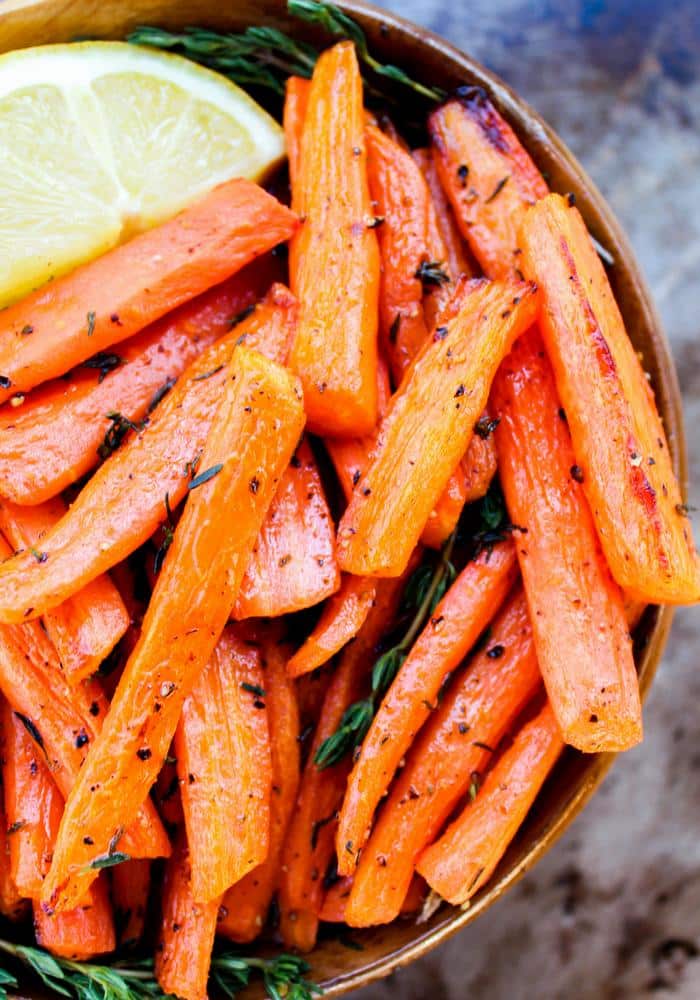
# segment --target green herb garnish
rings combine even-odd
[[[88,337],[92,336],[94,332],[96,320],[96,313],[93,311],[89,311],[87,314],[87,333]]]
[[[192,490],[204,484],[216,476],[223,468],[223,464],[220,463],[208,468],[191,480],[188,484],[188,490]]]
[[[131,430],[137,432],[141,431],[145,426],[145,422],[135,423],[117,411],[109,411],[106,415],[111,422],[100,445],[97,450],[99,457],[104,460],[108,458],[121,444],[127,434]]]
[[[449,275],[444,269],[443,261],[433,261],[423,260],[415,273],[415,277],[421,281],[424,291],[434,287],[439,287],[451,281]]]

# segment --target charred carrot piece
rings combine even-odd
[[[144,802],[168,752],[184,702],[216,646],[234,604],[252,548],[284,468],[288,465],[305,423],[299,381],[282,368],[249,348],[237,347],[227,370],[222,400],[214,416],[202,457],[198,477],[190,482],[189,498],[167,555],[142,626],[141,637],[124,670],[101,733],[93,744],[66,804],[51,868],[44,885],[43,900],[59,909],[68,909],[95,875],[90,866],[110,845]],[[233,525],[228,516],[232,509],[238,513]]]
[[[263,643],[262,650],[265,661],[264,684],[269,727],[272,770],[272,791],[270,803],[270,829],[267,859],[228,890],[222,902],[217,932],[240,943],[252,941],[260,934],[275,890],[280,879],[280,860],[287,830],[296,801],[300,775],[299,715],[294,684],[287,674],[288,648],[274,640]]]
[[[302,378],[309,429],[321,435],[360,435],[372,432],[376,422],[377,319],[379,276],[379,256],[376,235],[369,224],[373,216],[367,180],[361,80],[353,43],[344,41],[323,53],[315,67],[309,92],[292,192],[292,206],[305,221],[292,242],[290,252],[290,285],[300,304],[299,325],[289,362]]]
[[[436,707],[439,691],[444,680],[461,662],[484,630],[512,587],[517,574],[517,562],[513,544],[509,541],[479,556],[465,567],[438,605],[425,628],[416,641],[385,696],[365,738],[349,779],[340,814],[336,839],[339,874],[348,876],[354,871],[361,851],[368,837],[373,815],[405,754],[417,734]]]
[[[456,218],[440,181],[437,168],[431,148],[414,149],[412,155],[425,177],[431,196],[429,208],[429,232],[431,236],[431,245],[439,250],[444,246],[446,271],[455,282],[462,274],[471,277],[478,276],[478,269],[468,250],[459,230]]]
[[[517,343],[497,374],[491,401],[501,421],[496,431],[501,478],[510,519],[527,533],[517,533],[516,548],[528,600],[539,662],[551,704],[565,740],[585,752],[624,750],[638,742],[642,735],[641,708],[637,677],[621,591],[612,578],[599,543],[580,481],[582,474],[575,458],[567,425],[562,416],[551,367],[538,334],[533,330]]]
[[[3,377],[0,402],[66,372],[100,352],[128,338],[179,305],[229,277],[258,256],[291,237],[298,225],[294,215],[260,187],[244,179],[234,179],[219,186],[174,218],[47,285],[4,311],[0,320],[0,373]]]
[[[233,614],[236,619],[252,617],[276,617],[318,604],[334,593],[340,585],[340,575],[335,555],[335,532],[317,465],[308,442],[303,439],[282,478],[253,551]]]
[[[476,654],[466,670],[455,681],[417,740],[380,814],[354,874],[353,888],[346,909],[346,920],[352,927],[390,922],[399,914],[413,876],[415,862],[422,849],[434,840],[461,797],[477,787],[499,741],[531,699],[541,682],[524,596],[518,591],[500,612],[486,648]]]
[[[541,282],[543,301],[541,329],[551,359],[583,479],[583,490],[589,501],[603,548],[615,580],[634,598],[651,603],[694,603],[700,600],[700,572],[691,529],[653,393],[628,335],[604,270],[578,210],[558,195],[549,195],[528,214],[522,231],[523,269]]]
[[[117,589],[107,575],[102,575],[89,583],[80,591],[60,605],[47,611],[43,617],[44,626],[55,647],[66,676],[72,684],[80,681],[94,673],[128,628],[130,618]],[[21,507],[0,498],[0,530],[16,549],[27,549],[40,564],[43,559],[42,538],[65,514],[66,506],[62,499],[57,497],[40,505],[32,507]]]
[[[301,138],[305,120],[311,82],[306,79],[291,75],[286,81],[283,120],[287,151],[290,185],[293,191],[297,184],[299,173]]]
[[[175,748],[187,834],[191,870],[190,889],[195,902],[206,903],[218,898],[232,885],[266,859],[268,848],[270,817],[271,765],[264,682],[259,651],[240,640],[232,628],[225,630],[184,705],[175,738]]]
[[[355,637],[365,621],[375,599],[376,585],[373,580],[359,577],[345,576],[340,589],[326,604],[317,625],[288,663],[289,676],[296,677],[318,668],[327,662],[351,640]]]
[[[183,1000],[206,1000],[208,979],[220,900],[216,899],[206,903],[197,903],[192,895],[190,866],[186,843],[183,836],[167,865],[163,891],[163,910],[160,937],[156,950],[155,965],[156,977],[164,995],[175,994]]]
[[[97,471],[64,517],[42,539],[42,551],[47,557],[41,564],[27,551],[0,565],[0,621],[24,622],[59,604],[143,545],[188,492],[188,483],[194,476],[221,395],[227,365],[239,340],[277,360],[285,359],[296,315],[296,303],[284,286],[276,286],[249,317],[200,355],[161,403],[144,432],[133,437]]]
[[[53,954],[63,958],[79,961],[83,961],[114,951],[116,944],[116,938],[113,913],[107,881],[103,872],[89,889],[85,900],[73,910],[48,915],[37,900],[33,905],[35,935],[38,944]]]
[[[338,528],[338,559],[341,569],[357,575],[390,576],[402,573],[434,507],[471,440],[475,424],[483,410],[496,368],[516,338],[533,323],[537,306],[536,288],[526,285],[479,281],[469,285],[456,317],[438,329],[419,354],[391,402],[382,424],[370,465],[357,486]]]
[[[118,943],[121,948],[130,948],[140,941],[144,934],[151,883],[151,862],[145,859],[132,859],[114,867],[111,872],[111,884],[115,924],[118,934]]]

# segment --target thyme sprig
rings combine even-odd
[[[413,644],[457,574],[451,560],[456,533],[447,540],[436,565],[427,564],[418,568],[409,581],[404,596],[404,603],[407,610],[414,609],[414,614],[401,640],[380,656],[374,663],[371,674],[371,689],[368,696],[351,704],[345,711],[335,732],[320,744],[314,758],[316,764],[320,769],[334,765],[361,744],[370,727],[379,703],[397,675]]]

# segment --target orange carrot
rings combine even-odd
[[[4,810],[0,802],[0,914],[7,919],[13,921],[21,921],[27,913],[27,902],[20,894],[12,878],[11,872],[9,838]]]
[[[183,836],[167,865],[163,891],[163,911],[160,939],[156,948],[155,967],[156,978],[165,996],[173,993],[184,1000],[206,1000],[208,979],[220,900],[216,899],[206,903],[197,903],[192,896],[190,864],[185,840]]]
[[[436,503],[471,440],[475,423],[483,410],[496,368],[516,338],[533,322],[537,305],[536,289],[532,286],[480,281],[469,285],[458,314],[444,327],[440,327],[419,354],[391,402],[382,424],[370,466],[358,484],[338,528],[338,558],[341,569],[358,575],[399,575],[404,569]]]
[[[335,556],[334,528],[317,465],[308,442],[304,440],[300,444],[282,478],[253,551],[233,614],[236,619],[251,617],[275,617],[318,604],[337,590],[340,585],[340,576]]]
[[[190,890],[196,903],[206,903],[218,898],[232,885],[265,860],[268,850],[270,815],[271,765],[264,682],[259,651],[239,639],[231,628],[225,630],[184,704],[174,743],[187,833],[191,871]]]
[[[541,684],[524,597],[519,591],[512,597],[497,618],[487,648],[477,653],[466,670],[457,678],[409,753],[406,765],[395,782],[354,873],[353,889],[346,909],[346,921],[353,927],[389,922],[398,915],[410,886],[416,859],[424,847],[433,841],[462,796],[477,786],[497,744]]]
[[[490,878],[524,820],[538,793],[557,760],[564,746],[554,714],[546,703],[538,714],[519,731],[510,747],[504,752],[486,778],[474,801],[467,806],[436,843],[426,849],[418,860],[417,869],[426,879],[433,890],[453,904],[463,904],[475,894]]]
[[[642,731],[641,706],[634,660],[621,591],[612,578],[600,546],[580,482],[582,474],[576,462],[567,425],[563,419],[551,369],[540,338],[534,330],[517,343],[499,371],[492,394],[493,405],[500,420],[496,433],[502,483],[509,515],[527,533],[518,534],[516,548],[530,611],[539,662],[551,704],[565,740],[585,752],[624,750],[641,740]]]
[[[379,276],[379,256],[376,235],[369,225],[373,216],[367,182],[362,101],[362,83],[352,42],[342,42],[322,54],[315,67],[309,93],[292,193],[292,206],[305,221],[290,245],[290,285],[300,304],[299,326],[289,361],[302,378],[309,429],[323,435],[360,435],[370,433],[376,424],[377,316]]]
[[[286,82],[283,121],[287,150],[290,185],[293,191],[296,186],[299,172],[301,138],[306,114],[311,81],[295,76],[289,76]]]
[[[270,804],[270,833],[267,859],[228,890],[223,899],[217,932],[240,943],[252,941],[260,934],[276,887],[280,877],[280,859],[298,790],[300,762],[299,741],[299,716],[294,685],[287,675],[286,665],[289,653],[288,648],[272,640],[263,645],[265,663],[265,695],[270,733],[270,744],[272,764],[272,792]]]
[[[42,540],[42,550],[48,557],[41,564],[27,551],[0,565],[0,621],[23,622],[56,606],[142,545],[188,492],[188,480],[192,475],[192,465],[200,456],[220,398],[228,364],[237,342],[243,337],[247,346],[259,349],[274,359],[285,359],[296,313],[296,304],[287,289],[276,285],[262,304],[246,320],[200,355],[158,407],[145,431],[131,438],[97,471],[67,513]]]
[[[47,611],[43,617],[44,626],[57,651],[62,667],[69,681],[75,683],[94,673],[128,628],[130,620],[126,609],[116,588],[108,576],[102,575],[89,583],[80,591],[60,605]],[[32,507],[21,507],[0,498],[0,529],[15,549],[28,549],[40,564],[43,558],[41,547],[43,538],[66,512],[66,504],[57,497],[40,505]]]
[[[0,317],[0,402],[59,375],[144,328],[174,308],[225,279],[259,255],[291,237],[298,225],[294,215],[257,185],[239,178],[221,184],[173,219],[137,237],[42,288],[4,311]]]
[[[326,603],[317,625],[299,649],[289,661],[288,668],[290,676],[296,677],[320,667],[325,663],[355,637],[365,621],[375,599],[376,589],[374,581],[362,577],[344,576],[340,591]]]
[[[111,872],[111,883],[115,922],[118,934],[118,943],[121,948],[130,948],[140,941],[144,934],[148,904],[148,899],[151,886],[151,862],[145,859],[132,859],[114,867]]]
[[[471,440],[466,453],[452,475],[447,486],[430,515],[428,521],[421,537],[423,543],[432,548],[440,548],[456,527],[465,504],[481,498],[485,495],[497,470],[497,456],[492,437],[484,439],[476,432]]]
[[[338,923],[344,923],[346,904],[350,894],[353,880],[351,876],[346,876],[333,882],[325,894],[318,918],[323,922]]]
[[[142,626],[141,637],[124,670],[102,730],[93,745],[66,804],[51,868],[44,885],[43,900],[59,909],[69,908],[95,874],[89,865],[106,852],[147,797],[168,752],[184,702],[217,643],[235,601],[252,548],[283,471],[291,457],[304,425],[300,383],[281,367],[245,347],[237,347],[227,370],[223,397],[212,422],[196,480],[191,480],[189,498],[167,555]],[[235,509],[235,523],[226,517]]]
[[[649,603],[694,603],[700,600],[700,568],[680,488],[674,474],[671,455],[652,391],[624,325],[605,273],[578,210],[557,195],[549,195],[528,214],[522,232],[524,270],[540,281],[543,294],[542,333],[550,356],[583,479],[583,489],[590,504],[605,554],[616,581],[632,596]]]
[[[103,873],[89,888],[86,899],[73,910],[49,915],[36,900],[33,905],[35,936],[38,944],[53,954],[68,959],[82,961],[114,951],[116,944],[114,921],[107,880]]]
[[[350,775],[339,819],[336,841],[339,874],[348,875],[354,871],[361,851],[368,837],[373,815],[405,754],[419,731],[436,707],[439,691],[444,680],[461,662],[484,630],[513,585],[517,572],[517,563],[513,544],[509,541],[488,552],[484,552],[466,566],[442,599],[399,670],[371,724]]]
[[[463,273],[472,278],[478,275],[478,270],[467,250],[459,230],[456,219],[441,184],[432,151],[432,149],[415,149],[412,155],[425,177],[431,196],[429,207],[429,234],[437,230],[437,235],[431,235],[431,245],[435,247],[444,247],[446,269],[452,280],[456,281]]]

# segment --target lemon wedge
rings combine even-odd
[[[181,57],[117,42],[86,42],[32,48],[0,56],[0,307],[9,304],[42,284],[171,216],[216,183],[237,176],[259,181],[285,154],[282,129],[255,101],[230,81]]]

